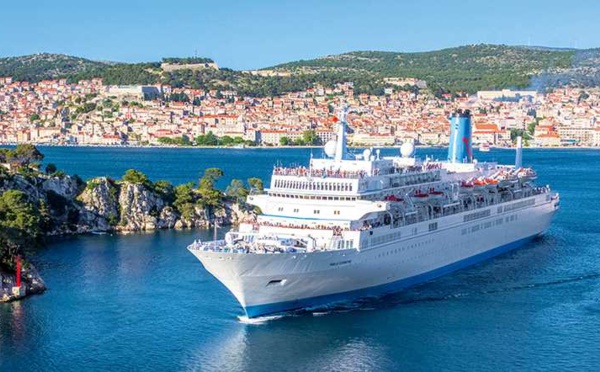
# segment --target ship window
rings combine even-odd
[[[340,211],[339,210],[335,210],[334,213],[334,215],[339,215],[340,213]]]
[[[278,210],[280,212],[282,212],[283,211],[283,207],[279,207]]]
[[[298,213],[299,211],[298,207],[297,209],[296,207],[294,210],[294,213]]]
[[[314,214],[320,214],[320,210],[314,210]]]

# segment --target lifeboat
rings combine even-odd
[[[420,192],[416,192],[412,197],[414,201],[423,202],[428,200],[429,198],[429,194],[425,193],[418,191]]]
[[[399,198],[394,195],[389,195],[385,197],[385,201],[400,202],[404,200],[401,198]]]
[[[489,189],[496,189],[499,183],[500,182],[494,179],[486,179],[486,188]]]
[[[439,199],[443,197],[444,195],[445,194],[441,191],[434,190],[429,193],[430,198],[433,199]]]
[[[460,189],[462,192],[469,193],[473,192],[474,187],[473,184],[466,182],[462,182],[460,186]]]
[[[517,177],[523,182],[525,182],[533,180],[537,178],[536,173],[530,168],[522,168],[517,171]]]
[[[498,184],[499,187],[506,187],[510,186],[513,182],[509,179],[505,178],[498,180],[499,183]]]
[[[476,179],[474,182],[474,190],[477,191],[482,191],[486,188],[486,184],[484,180],[480,179]]]

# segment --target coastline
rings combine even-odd
[[[45,156],[33,146],[20,145],[16,149],[3,152],[4,158],[0,164],[0,197],[3,209],[0,218],[0,302],[8,302],[43,292],[47,287],[27,257],[34,249],[45,245],[49,239],[88,234],[150,232],[160,230],[179,230],[211,227],[217,224],[224,226],[238,225],[242,222],[255,221],[256,211],[239,198],[253,187],[262,188],[262,180],[255,178],[247,184],[237,185],[238,189],[226,192],[216,189],[214,182],[224,174],[219,168],[207,168],[198,185],[186,183],[175,185],[167,181],[152,181],[142,172],[130,168],[119,180],[108,177],[92,177],[86,181],[57,170],[43,172],[38,169]],[[22,280],[17,279],[20,271]]]
[[[268,150],[291,149],[323,149],[322,145],[308,146],[247,146],[242,148],[233,146],[198,146],[176,145],[131,145],[127,144],[123,145],[97,144],[62,144],[40,143],[32,143],[33,145],[41,147],[61,147],[68,148],[72,147],[89,148],[112,148],[135,149],[219,149],[242,150]],[[547,147],[535,146],[522,147],[525,149],[562,150],[600,150],[600,146],[549,146]],[[369,147],[383,149],[399,149],[401,145],[395,145],[391,146],[347,146],[351,149],[364,149]],[[434,148],[446,149],[448,145],[416,145],[415,148],[426,149],[436,149]],[[517,146],[491,146],[491,150],[497,149],[504,150],[514,150]],[[13,147],[18,145],[19,143],[0,142],[0,147]]]

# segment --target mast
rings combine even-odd
[[[217,239],[217,235],[218,221],[216,216],[215,215],[214,226],[213,237],[213,241],[216,241]]]
[[[517,140],[516,150],[515,159],[515,169],[521,168],[522,166],[522,137],[518,135]]]
[[[348,158],[346,139],[346,131],[348,107],[346,104],[340,111],[340,120],[338,125],[338,129],[335,155],[334,160],[338,161],[349,159]]]

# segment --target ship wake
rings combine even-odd
[[[487,289],[476,291],[447,294],[438,296],[420,296],[418,292],[410,293],[399,293],[386,295],[376,298],[362,299],[358,300],[353,303],[359,310],[364,309],[358,305],[363,305],[371,309],[393,307],[400,305],[416,304],[421,303],[446,301],[482,295],[490,295],[540,288],[562,285],[584,281],[600,279],[600,273],[591,273],[573,277],[537,283],[530,283],[500,288],[494,289]]]
[[[255,318],[249,318],[246,316],[239,316],[238,318],[241,323],[246,324],[258,325],[285,318],[310,315],[315,317],[319,317],[336,314],[358,311],[369,311],[405,305],[432,302],[439,302],[471,297],[479,295],[490,295],[539,288],[549,287],[591,280],[596,280],[600,279],[600,273],[592,273],[574,277],[554,280],[545,282],[524,284],[495,289],[456,293],[437,296],[421,296],[417,293],[399,293],[386,295],[378,297],[371,297],[358,299],[345,302],[338,302],[327,305],[310,308],[301,309],[280,314],[264,316]]]

